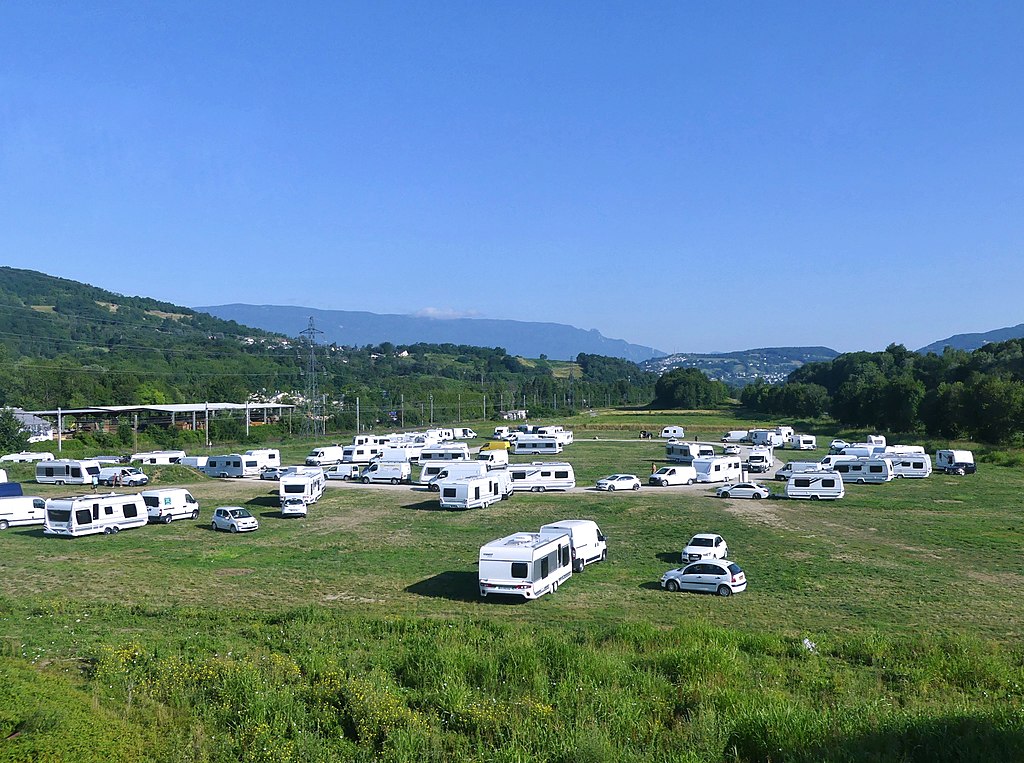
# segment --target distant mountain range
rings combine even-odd
[[[338,310],[323,310],[306,307],[236,304],[194,308],[223,319],[294,337],[307,328],[311,316],[321,332],[318,342],[349,346],[377,345],[384,342],[395,344],[444,343],[503,348],[510,354],[534,359],[543,355],[559,360],[575,359],[580,352],[621,358],[637,362],[667,354],[657,349],[606,337],[596,330],[585,330],[563,324],[491,319],[459,318],[452,319]]]
[[[970,333],[954,335],[945,339],[934,342],[916,351],[922,354],[930,352],[941,354],[946,346],[961,350],[972,351],[984,345],[989,343],[1006,341],[1012,339],[1024,338],[1024,323],[1015,326],[997,329],[981,333]]]
[[[827,361],[837,357],[839,353],[827,347],[784,347],[780,348],[762,348],[714,354],[679,353],[660,358],[653,358],[639,364],[643,370],[660,374],[673,369],[683,367],[700,369],[710,378],[738,387],[745,386],[760,377],[771,383],[782,382],[795,369],[807,363]]]

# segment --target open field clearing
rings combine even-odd
[[[481,511],[439,511],[437,494],[414,488],[331,486],[305,519],[279,519],[275,482],[194,478],[188,486],[203,507],[201,519],[70,540],[43,537],[39,528],[11,528],[0,536],[0,760],[851,760],[998,760],[1024,757],[1024,605],[1021,601],[1024,474],[1019,469],[981,464],[977,475],[851,486],[838,502],[716,500],[713,486],[618,493],[520,494]],[[478,548],[488,540],[564,518],[594,518],[608,537],[609,556],[534,603],[513,603],[478,597],[476,563]],[[569,421],[578,439],[560,456],[573,463],[581,488],[614,471],[647,475],[663,453],[664,442],[635,439],[637,431],[683,422],[697,439],[718,439],[724,430],[754,425],[714,414],[644,415],[628,413]],[[749,581],[747,592],[728,598],[661,591],[658,581],[692,533],[721,532]],[[232,535],[209,529],[211,509],[224,504],[246,505],[261,522],[256,533]],[[70,489],[25,484],[27,494],[67,495]],[[283,448],[283,462],[296,462],[307,447]],[[25,467],[14,468],[11,477],[27,480]],[[824,449],[799,458],[818,460]]]

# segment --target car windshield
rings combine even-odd
[[[252,516],[249,511],[243,508],[244,509],[236,509],[229,512],[232,518],[248,518]]]
[[[691,540],[689,545],[694,546],[707,546],[709,547],[713,545],[712,538],[695,537]]]

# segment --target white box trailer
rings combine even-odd
[[[742,464],[739,456],[720,456],[708,458],[697,458],[691,463],[697,474],[697,483],[711,483],[737,481],[742,480]]]
[[[944,450],[937,450],[935,456],[935,465],[937,469],[943,471],[948,474],[956,474],[960,475],[976,473],[976,466],[972,450],[954,450],[946,449]]]
[[[844,483],[873,484],[879,484],[891,481],[894,477],[892,464],[889,460],[882,458],[859,458],[855,460],[838,461],[833,465],[832,469],[842,476]]]
[[[182,450],[168,450],[162,451],[142,452],[134,454],[130,457],[130,462],[151,465],[168,465],[180,463],[181,459],[186,457],[186,452]]]
[[[204,466],[200,467],[200,471],[208,476],[218,478],[240,478],[244,476],[243,457],[239,454],[223,454],[225,455],[210,456]]]
[[[582,572],[586,566],[592,563],[607,560],[607,538],[601,531],[597,523],[591,520],[575,519],[567,519],[543,525],[540,529],[540,534],[556,536],[564,534],[569,535],[571,547],[574,573]]]
[[[322,467],[342,463],[344,455],[344,446],[338,445],[332,445],[328,446],[319,446],[312,449],[305,459],[305,464],[309,466],[318,466]]]
[[[926,453],[886,453],[881,456],[891,462],[895,479],[908,478],[926,478],[932,474],[932,462]]]
[[[37,462],[35,469],[35,478],[37,483],[44,484],[93,484],[94,478],[98,483],[101,466],[96,460],[85,460],[59,459]]]
[[[537,434],[520,434],[516,439],[513,446],[513,454],[522,455],[554,455],[563,452],[563,445],[557,436]]]
[[[45,518],[43,532],[48,535],[71,537],[102,533],[109,534],[145,525],[149,520],[144,498],[138,493],[130,494],[106,493],[50,499],[46,501]]]
[[[820,471],[816,472],[804,472],[795,474],[789,478],[786,488],[786,494],[787,498],[818,500],[834,500],[843,498],[845,494],[843,479],[838,473],[830,471]]]
[[[670,441],[666,446],[666,460],[674,463],[678,463],[691,466],[695,458],[707,458],[715,456],[714,447],[707,443],[699,443],[679,441]]]
[[[478,460],[470,461],[453,461],[446,464],[439,464],[440,468],[427,484],[428,490],[438,492],[440,482],[468,477],[475,477],[487,475],[489,465]]]
[[[363,469],[360,474],[360,480],[364,485],[373,482],[387,482],[394,485],[411,481],[411,466],[408,461],[393,461],[375,460]]]
[[[800,434],[793,434],[787,438],[786,446],[790,449],[803,450],[813,450],[817,448],[816,437],[812,435]]]
[[[16,526],[41,525],[45,522],[45,500],[37,496],[8,496],[0,498],[0,531]]]
[[[494,594],[517,596],[530,600],[554,591],[572,575],[572,560],[571,541],[568,535],[552,535],[524,532],[497,539],[482,546],[479,553],[479,589],[482,597]]]
[[[325,478],[322,472],[318,473],[294,474],[282,476],[279,482],[279,499],[282,504],[289,498],[299,498],[306,504],[312,504],[317,502],[323,494],[325,489]]]
[[[176,519],[199,519],[200,505],[187,489],[181,488],[164,488],[144,491],[140,492],[146,507],[149,522],[167,524]]]
[[[499,472],[489,472],[483,475],[457,477],[443,480],[436,483],[438,488],[440,507],[444,509],[461,509],[484,508],[507,498],[511,492],[506,486],[510,484],[507,475],[503,480]]]
[[[575,488],[576,484],[574,471],[572,465],[566,462],[534,462],[530,464],[515,464],[508,467],[508,471],[512,482],[513,490],[520,491],[543,492],[549,490],[569,490]]]

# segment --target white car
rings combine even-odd
[[[725,559],[728,554],[728,545],[720,535],[709,533],[695,534],[681,552],[681,559],[683,563],[698,561],[704,559]]]
[[[828,453],[830,455],[838,454],[851,445],[852,444],[842,439],[833,439],[830,443]]]
[[[661,580],[661,586],[671,592],[687,590],[717,594],[724,597],[744,591],[746,587],[746,579],[743,570],[734,562],[726,560],[711,560],[705,559],[682,567],[670,570],[664,574]]]
[[[226,506],[215,509],[210,527],[214,530],[226,530],[233,533],[253,531],[258,530],[259,524],[255,517],[245,508],[236,506]]]
[[[666,466],[659,469],[650,475],[649,480],[649,484],[662,486],[686,484],[684,485],[690,485],[694,483],[696,479],[696,470],[691,466]]]
[[[263,470],[260,474],[260,480],[280,480],[281,477],[295,473],[296,468],[292,466],[287,467],[269,467]]]
[[[636,475],[628,474],[613,474],[601,479],[597,481],[596,486],[597,489],[611,492],[617,490],[639,490],[641,486],[640,480]]]
[[[287,497],[282,500],[280,513],[283,518],[299,517],[303,518],[307,516],[308,510],[307,505],[301,497]]]
[[[741,448],[737,445],[726,445],[723,450],[725,455],[741,455]]]
[[[771,495],[767,487],[759,483],[751,482],[741,482],[739,483],[728,483],[720,487],[716,491],[716,495],[721,498],[745,498],[756,499],[767,498]]]

